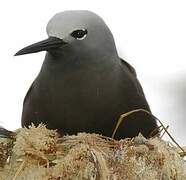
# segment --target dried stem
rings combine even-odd
[[[163,128],[164,130],[175,144],[182,150],[183,154],[186,154],[185,150],[180,146],[168,131],[167,129],[160,120],[156,117],[150,112],[144,109],[136,109],[132,110],[121,115],[120,118],[119,118],[115,128],[112,134],[112,137],[113,139],[121,123],[123,122],[124,118],[134,113],[139,112],[144,112],[150,115],[156,119],[160,124]]]
[[[16,180],[18,176],[23,169],[26,162],[26,160],[24,160],[21,164],[16,172],[16,173],[12,180]]]

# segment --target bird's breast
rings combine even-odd
[[[78,130],[89,132],[94,127],[101,132],[102,127],[104,127],[106,123],[112,130],[114,121],[122,113],[130,110],[134,105],[134,103],[138,97],[136,95],[136,89],[134,84],[128,76],[120,76],[121,72],[114,69],[107,71],[99,71],[95,70],[89,71],[84,70],[65,73],[66,74],[57,72],[52,74],[48,73],[47,75],[40,74],[34,83],[34,86],[31,98],[27,99],[27,105],[25,105],[24,112],[26,114],[32,113],[36,117],[32,117],[47,123],[50,128],[54,128],[63,127],[63,130],[69,132],[69,127],[71,127],[72,134],[76,129],[76,127],[82,127]]]

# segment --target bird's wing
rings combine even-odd
[[[143,89],[137,77],[137,74],[134,68],[127,62],[121,58],[120,59],[123,66],[128,67],[126,68],[130,71],[128,72],[132,72],[131,73],[135,79],[133,82],[135,82],[138,93],[142,96],[145,96],[143,90]]]
[[[29,97],[33,88],[33,86],[34,82],[33,82],[28,91],[27,92],[27,93],[24,99],[23,106],[28,98],[29,100]]]
[[[127,62],[121,58],[120,59],[123,65],[125,65],[132,74],[136,77],[137,77],[137,75],[135,69]]]

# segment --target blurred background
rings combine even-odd
[[[21,116],[23,99],[30,85],[37,75],[39,71],[44,58],[44,52],[40,53],[17,57],[12,56],[20,49],[35,42],[42,40],[47,37],[45,29],[48,21],[55,13],[66,10],[84,9],[93,11],[101,16],[109,27],[114,35],[119,55],[135,67],[136,71],[154,115],[158,117],[165,125],[169,125],[169,131],[180,145],[186,145],[186,117],[186,23],[186,1],[182,0],[124,0],[113,1],[103,0],[96,0],[92,1],[82,0],[75,1],[71,0],[66,1],[56,0],[49,1],[39,0],[34,0],[30,1],[18,0],[15,1],[7,0],[1,2],[0,11],[0,77],[0,124],[8,129],[13,130],[20,127]]]

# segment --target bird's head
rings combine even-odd
[[[108,54],[112,53],[116,53],[116,50],[114,40],[112,34],[107,26],[101,18],[96,14],[89,11],[79,10],[73,11],[66,11],[56,14],[49,22],[47,26],[48,39],[39,42],[26,47],[17,52],[15,55],[20,55],[39,52],[42,51],[54,52],[63,53],[65,49],[70,49],[70,52],[83,53],[81,52],[98,53],[100,51],[104,52]]]

